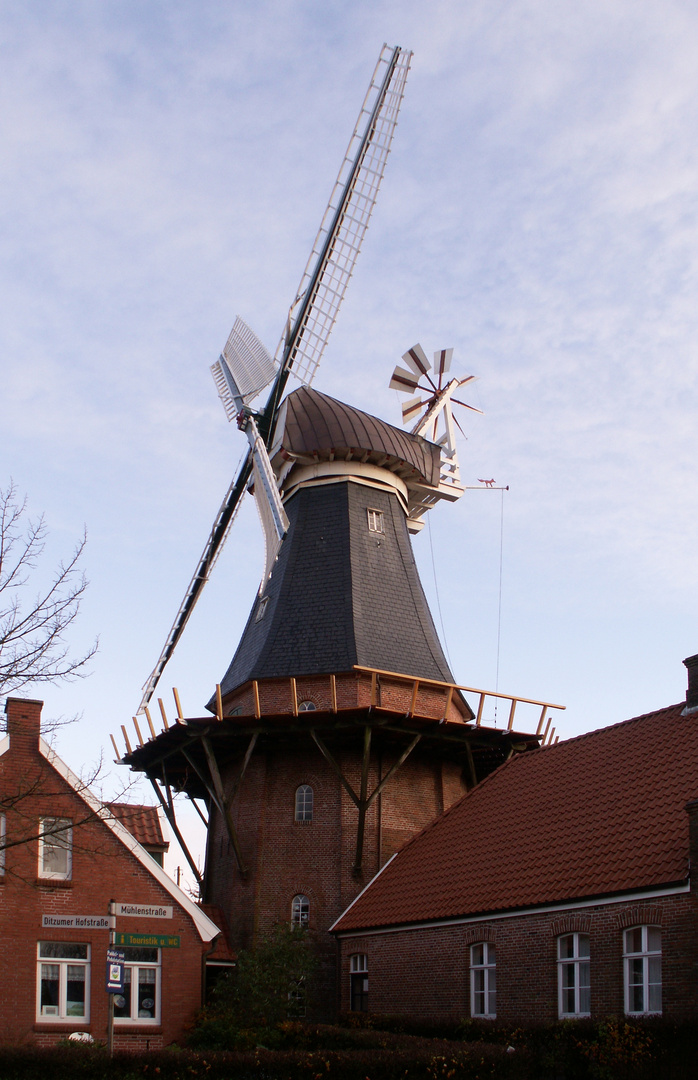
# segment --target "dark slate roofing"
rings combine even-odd
[[[123,803],[109,803],[108,808],[116,819],[131,833],[138,842],[146,848],[167,851],[170,843],[164,839],[158,810],[157,806],[152,806]]]
[[[685,805],[698,796],[698,716],[683,717],[683,703],[510,759],[403,848],[336,924],[337,932],[476,915],[549,903],[590,898],[684,882],[688,873],[688,823]]]
[[[323,458],[332,454],[338,457],[359,457],[368,452],[377,455],[387,455],[387,462],[409,465],[427,484],[438,485],[440,472],[440,448],[434,444],[391,425],[375,417],[307,387],[301,387],[288,396],[285,402],[285,422],[282,440],[282,447],[291,453],[314,455]]]
[[[290,526],[265,593],[267,599],[263,617],[258,621],[260,599],[255,601],[237,651],[221,685],[223,696],[248,680],[350,671],[355,664],[443,681],[454,681],[443,653],[420,582],[403,512],[394,493],[345,480],[302,488],[286,502]],[[368,507],[384,511],[385,533],[368,532]]]

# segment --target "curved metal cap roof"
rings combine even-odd
[[[440,473],[440,447],[419,436],[413,435],[360,410],[307,387],[301,387],[287,396],[274,450],[282,449],[291,454],[308,455],[325,460],[331,455],[349,460],[373,454],[384,459],[382,464],[407,466],[429,485],[438,486]]]

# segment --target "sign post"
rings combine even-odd
[[[116,931],[116,901],[111,901],[109,905],[109,947],[107,951],[106,988],[108,996],[108,1012],[107,1045],[110,1058],[113,1058],[114,1044],[114,994],[123,993],[124,985],[124,970],[125,952],[115,949]]]

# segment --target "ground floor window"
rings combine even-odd
[[[160,978],[161,972],[160,955],[161,951],[157,948],[133,947],[119,947],[125,953],[125,977],[124,994],[114,996],[114,1015],[116,1021],[142,1024],[147,1023],[160,1023]]]
[[[471,999],[471,1015],[494,1018],[496,1014],[496,952],[494,944],[485,942],[477,944],[471,946],[470,955]]]
[[[355,1011],[368,1011],[368,959],[366,954],[353,954],[350,958],[350,1010]]]
[[[630,1015],[655,1014],[661,1013],[662,1007],[661,950],[661,931],[659,927],[647,926],[638,926],[624,931],[624,960],[625,1012]]]
[[[558,937],[558,1000],[560,1017],[585,1016],[590,1015],[590,948],[589,935],[584,933],[571,933]]]
[[[83,943],[49,942],[38,942],[38,1018],[42,1020],[74,1020],[89,1021],[89,1013],[90,945]]]

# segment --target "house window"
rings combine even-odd
[[[369,531],[379,533],[384,533],[384,516],[383,512],[375,509],[367,508],[368,526]]]
[[[309,823],[313,821],[313,789],[308,785],[300,785],[296,791],[295,800],[295,818],[296,822]]]
[[[307,929],[309,924],[309,900],[307,896],[301,894],[294,896],[292,903],[292,926]]]
[[[90,945],[81,943],[53,942],[38,942],[37,999],[37,1019],[55,1021],[66,1020],[89,1021]]]
[[[114,997],[114,1011],[115,1021],[123,1023],[158,1024],[160,1020],[160,952],[159,948],[135,947],[120,947],[125,954],[124,983],[124,993]]]
[[[585,1016],[590,1015],[590,952],[589,935],[582,933],[571,933],[558,937],[558,1004],[560,1017]]]
[[[355,1011],[368,1011],[368,990],[369,986],[368,975],[368,959],[366,954],[353,954],[350,958],[350,1010]]]
[[[60,880],[70,880],[72,872],[72,823],[69,819],[53,818],[41,818],[40,823],[39,854],[39,877]]]
[[[624,931],[624,962],[625,1012],[630,1015],[657,1014],[662,1012],[661,987],[661,931],[659,927],[647,926],[639,926]]]
[[[259,602],[258,608],[255,617],[255,622],[261,621],[264,617],[269,600],[268,596],[262,598]]]
[[[485,942],[470,946],[471,1015],[493,1018],[496,1016],[496,952],[494,944]]]
[[[299,712],[311,711],[315,711],[316,707],[315,703],[310,700],[304,700],[299,703],[298,708]]]

